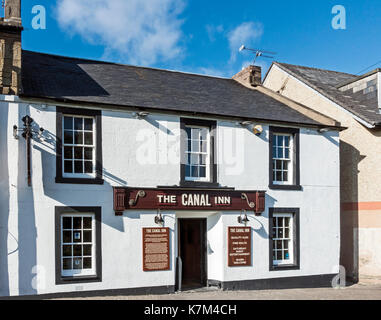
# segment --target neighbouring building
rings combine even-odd
[[[9,10],[11,16],[0,22],[1,43],[8,48],[1,57],[0,136],[0,296],[48,294],[110,290],[131,293],[173,292],[187,286],[217,286],[223,289],[248,289],[329,286],[338,273],[340,241],[339,133],[344,128],[336,121],[260,85],[260,68],[251,66],[230,79],[66,57],[21,50],[21,26],[19,10]],[[7,5],[19,5],[19,1],[7,1]]]
[[[381,70],[378,69],[360,76],[339,72],[280,63],[273,63],[264,81],[263,85],[293,100],[307,105],[313,109],[335,119],[348,129],[340,132],[341,234],[341,264],[345,267],[347,275],[355,280],[381,278],[381,195],[380,191],[381,177],[381,171],[379,167],[381,160]]]

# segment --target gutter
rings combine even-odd
[[[104,104],[95,102],[87,103],[89,102],[74,101],[64,98],[43,98],[24,95],[20,93],[20,102],[33,103],[40,104],[44,102],[56,106],[77,108],[79,105],[84,108],[91,109],[104,109],[112,111],[123,112],[150,111],[150,112],[181,116],[182,115],[186,115],[195,117],[200,116],[211,119],[218,119],[240,121],[255,121],[259,123],[276,124],[297,127],[308,127],[320,129],[325,128],[332,130],[342,131],[348,128],[339,125],[331,124],[317,124],[298,122],[293,122],[278,120],[237,116],[214,114],[210,113],[186,111],[178,111],[163,109],[149,107],[129,106],[124,106],[109,104]]]

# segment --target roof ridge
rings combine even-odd
[[[310,67],[306,66],[298,65],[293,64],[285,63],[274,61],[274,64],[282,65],[286,67],[289,66],[297,67],[306,69],[315,70],[321,71],[332,72],[336,73],[349,75],[354,77],[356,78],[359,77],[355,75],[350,73],[337,71],[333,70],[318,68],[314,67]]]
[[[28,50],[22,49],[23,53],[24,52],[35,54],[45,55],[49,56],[63,59],[80,60],[93,62],[97,62],[107,64],[119,66],[136,68],[141,69],[147,69],[157,71],[176,73],[192,75],[202,77],[214,78],[218,79],[227,80],[232,80],[232,78],[223,77],[208,75],[189,72],[176,70],[165,69],[150,67],[133,65],[100,60],[86,58],[74,57],[65,56],[56,54],[46,53]]]

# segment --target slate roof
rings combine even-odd
[[[345,91],[339,91],[339,87],[364,77],[351,74],[340,72],[282,63],[274,62],[274,64],[278,66],[301,81],[313,88],[326,97],[341,106],[372,126],[381,126],[381,115],[378,109],[377,90],[367,94],[365,94],[361,91],[355,93],[351,90]]]
[[[121,107],[137,107],[146,109],[165,110],[190,113],[194,112],[205,115],[216,115],[283,122],[321,126],[322,124],[304,115],[282,103],[260,92],[244,87],[232,79],[204,76],[179,72],[96,61],[51,55],[22,50],[22,84],[23,90],[20,96],[55,100],[68,102],[110,105]]]

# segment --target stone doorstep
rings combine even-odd
[[[368,285],[381,285],[381,277],[364,276],[360,276],[358,284]]]

